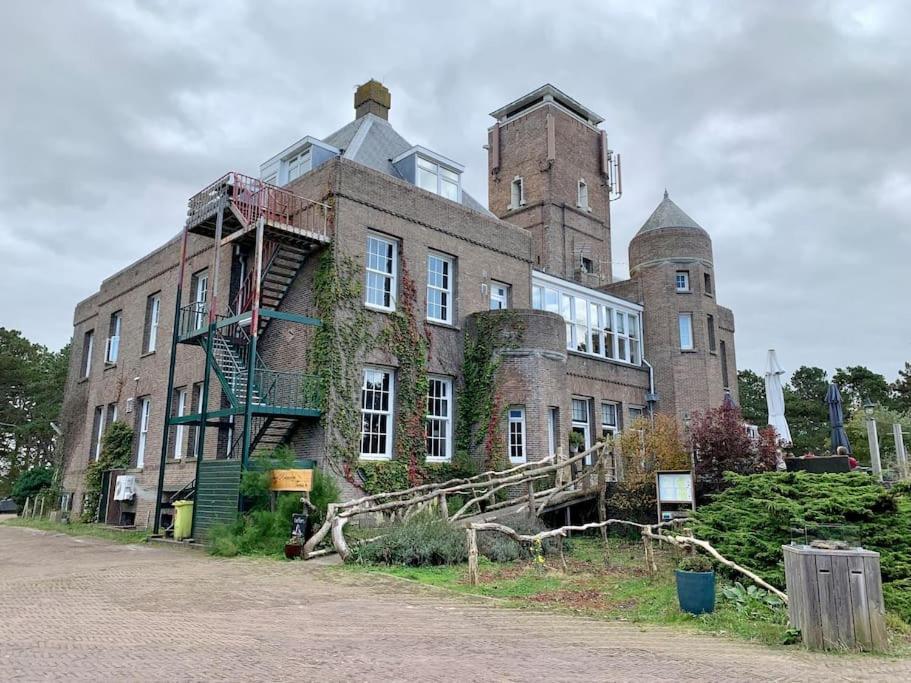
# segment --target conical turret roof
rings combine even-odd
[[[639,230],[637,235],[664,228],[688,228],[700,230],[704,232],[706,231],[688,215],[675,203],[669,197],[667,190],[665,190],[663,199]]]

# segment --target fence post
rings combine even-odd
[[[606,465],[605,461],[607,445],[605,444],[599,452],[598,461],[597,477],[598,495],[597,503],[598,513],[598,521],[603,524],[606,520],[606,480],[605,471]],[[606,544],[608,539],[607,525],[600,527],[601,537]]]
[[[466,529],[467,534],[468,552],[468,574],[469,584],[476,587],[479,583],[478,552],[477,541],[477,530],[470,525]]]
[[[438,497],[438,501],[439,511],[442,519],[447,522],[449,521],[448,507],[447,498],[445,493],[441,493]]]
[[[534,498],[534,483],[531,479],[527,481],[528,501],[528,510],[527,515],[530,519],[534,519],[536,515],[536,508]]]

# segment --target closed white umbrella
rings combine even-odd
[[[781,442],[791,444],[792,440],[790,432],[785,416],[785,408],[782,378],[784,372],[778,362],[775,350],[771,348],[768,352],[767,369],[765,375],[765,385],[769,417],[767,423],[775,429]]]

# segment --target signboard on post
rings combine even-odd
[[[313,469],[274,469],[272,472],[272,479],[270,490],[274,492],[308,492],[312,490],[313,474]]]
[[[674,511],[664,512],[662,507],[666,504],[679,505],[688,505],[691,510],[695,510],[694,477],[692,471],[661,471],[656,473],[657,507],[659,521],[666,521],[674,517],[686,515],[685,511]]]

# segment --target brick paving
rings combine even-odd
[[[699,680],[911,680],[911,661],[869,657],[825,656],[798,651],[783,651],[669,630],[603,622],[551,613],[503,609],[483,600],[465,598],[380,577],[353,576],[310,564],[249,560],[223,560],[166,547],[116,544],[0,525],[0,680],[321,680],[634,680],[638,681]]]

